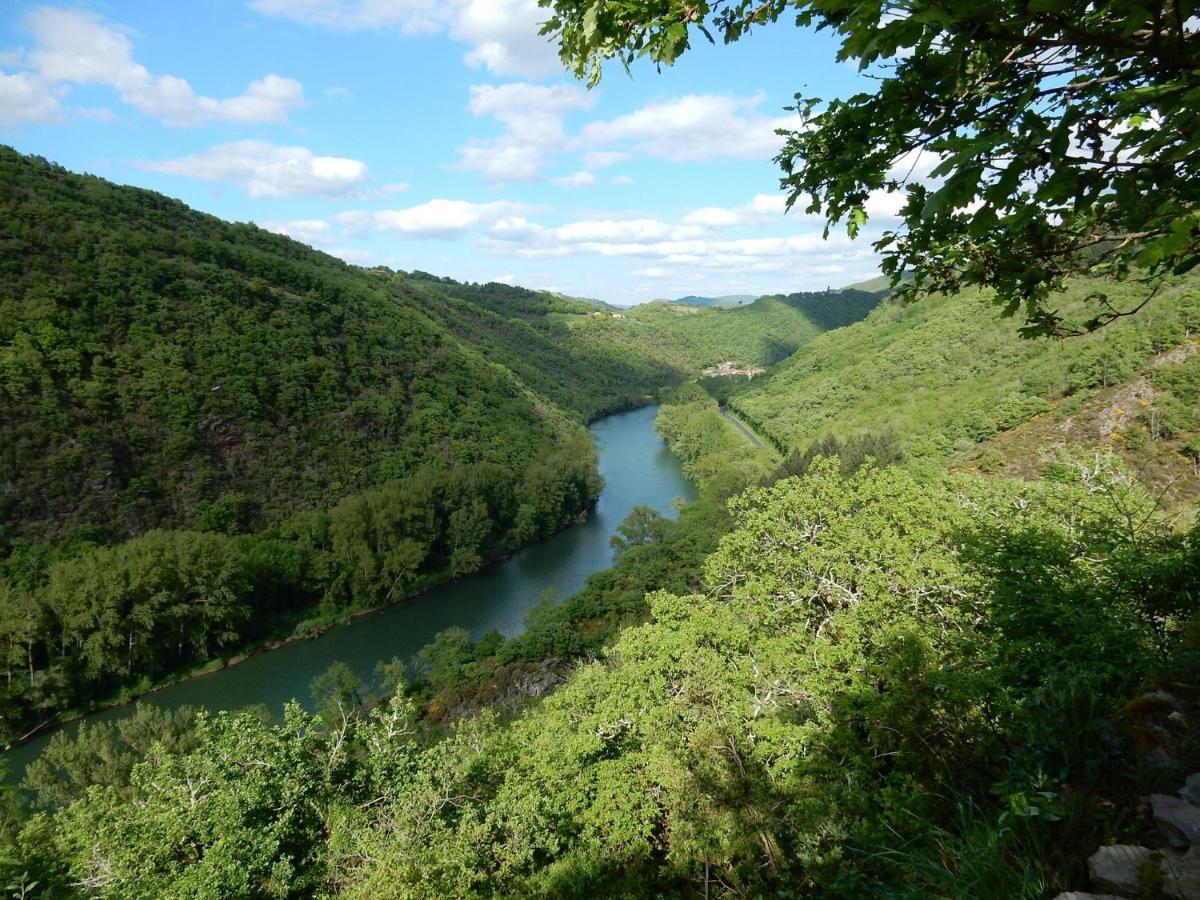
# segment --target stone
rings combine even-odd
[[[1169,850],[1165,851],[1160,870],[1162,874],[1162,891],[1166,896],[1180,900],[1200,900],[1200,848],[1192,847],[1186,854]]]
[[[1125,899],[1109,894],[1098,894],[1083,892],[1072,891],[1060,893],[1053,900],[1123,900]]]
[[[1139,893],[1142,866],[1152,855],[1150,850],[1144,847],[1128,845],[1112,845],[1099,848],[1088,860],[1088,868],[1091,886],[1095,890],[1129,898],[1136,898]]]
[[[1200,843],[1200,808],[1179,797],[1163,794],[1152,794],[1151,798],[1154,820],[1160,831],[1172,847],[1185,848]]]
[[[1196,805],[1200,805],[1200,773],[1195,773],[1187,777],[1184,787],[1179,792],[1180,796],[1191,803]]]

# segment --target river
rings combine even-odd
[[[345,661],[362,679],[372,679],[376,662],[399,657],[407,661],[438,633],[452,626],[464,627],[476,638],[495,628],[509,637],[522,631],[525,613],[548,588],[561,601],[582,587],[590,574],[608,567],[614,556],[608,540],[635,505],[646,504],[669,516],[674,498],[695,499],[695,488],[684,478],[680,464],[654,432],[655,406],[599,419],[589,430],[597,446],[605,488],[588,519],[485,570],[333,629],[312,640],[300,641],[252,657],[240,664],[186,681],[143,698],[143,702],[171,708],[189,704],[220,711],[261,703],[276,713],[293,697],[310,706],[309,682],[336,661]],[[52,732],[47,732],[4,754],[12,779],[39,753]],[[129,705],[107,709],[88,717],[92,721],[117,718],[132,712]]]

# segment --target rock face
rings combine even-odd
[[[1140,888],[1142,866],[1151,858],[1152,852],[1144,847],[1129,845],[1114,845],[1100,848],[1088,861],[1088,867],[1091,885],[1093,889],[1124,897],[1138,897]]]
[[[1200,773],[1196,773],[1191,775],[1187,778],[1184,786],[1179,792],[1181,797],[1193,804],[1200,805]]]
[[[1151,798],[1154,820],[1160,831],[1172,847],[1186,848],[1200,843],[1200,808],[1179,797],[1162,794],[1153,794]]]
[[[1200,900],[1200,847],[1193,847],[1185,854],[1167,851],[1161,865],[1162,881],[1162,891],[1166,896],[1183,900]]]

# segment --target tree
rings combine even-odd
[[[667,520],[655,509],[646,505],[636,505],[617,528],[617,534],[610,537],[610,545],[619,554],[631,547],[654,543],[663,539],[667,529]]]
[[[1195,3],[1176,0],[971,0],[911,0],[866,4],[843,0],[649,0],[619,3],[539,0],[554,12],[542,31],[560,41],[562,60],[594,86],[604,60],[617,58],[628,67],[639,55],[669,65],[689,48],[694,31],[729,42],[792,13],[797,25],[832,30],[841,38],[840,61],[856,61],[878,89],[825,103],[796,95],[800,121],[778,157],[789,202],[826,216],[828,227],[843,221],[852,237],[867,223],[868,201],[883,194],[905,192],[899,228],[881,234],[874,246],[884,254],[883,268],[903,295],[954,293],[971,284],[991,289],[1009,314],[1023,310],[1026,334],[1067,334],[1093,330],[1143,307],[1164,279],[1200,263],[1200,136],[1192,123],[1200,95],[1200,32],[1191,24]],[[1143,281],[1146,287],[1134,304],[1120,305],[1098,290],[1085,317],[1068,322],[1050,296],[1078,272]],[[927,180],[912,177],[930,162]]]

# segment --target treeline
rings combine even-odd
[[[528,465],[518,480],[504,467],[486,462],[445,471],[429,468],[346,499],[329,510],[300,513],[276,527],[252,534],[153,530],[116,546],[76,546],[72,556],[53,560],[48,554],[23,553],[0,565],[0,741],[10,741],[61,712],[126,692],[143,691],[165,676],[232,655],[247,644],[276,633],[306,611],[326,622],[352,611],[397,601],[440,579],[463,575],[498,557],[561,529],[595,502],[601,487],[591,441],[581,431],[573,441]]]

